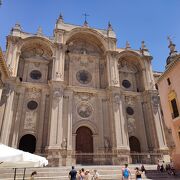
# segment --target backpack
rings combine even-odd
[[[126,167],[123,172],[123,174],[124,178],[128,178],[129,176],[129,171]]]

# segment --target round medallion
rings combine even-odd
[[[87,84],[92,80],[92,76],[91,75],[88,71],[84,70],[81,70],[77,72],[76,77],[78,81],[82,84]]]
[[[80,116],[83,118],[85,118],[89,117],[92,113],[92,109],[90,105],[86,104],[82,104],[78,106],[77,111],[77,112],[79,115]]]
[[[130,81],[126,80],[123,80],[122,83],[123,87],[128,88],[132,85],[131,84]]]
[[[39,80],[40,79],[42,75],[40,71],[36,70],[33,70],[32,72],[31,70],[30,77],[35,80]]]
[[[134,110],[130,107],[128,107],[127,106],[126,111],[128,115],[133,115],[134,114]]]
[[[33,110],[34,110],[38,107],[38,103],[37,102],[32,100],[33,101],[29,101],[27,104],[28,109]]]

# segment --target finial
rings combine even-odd
[[[83,15],[85,16],[85,20],[83,25],[84,27],[88,27],[87,16],[90,16],[88,14],[84,13]]]
[[[146,56],[148,51],[149,53],[148,49],[145,44],[145,41],[141,41],[141,46],[140,50],[143,55],[144,55],[146,54]]]
[[[127,40],[126,42],[126,48],[124,49],[130,49],[131,47],[130,48],[130,44]]]
[[[109,31],[113,31],[112,25],[111,24],[109,20],[108,25],[108,29]]]
[[[37,35],[42,35],[43,34],[42,29],[42,28],[43,27],[39,26],[37,31]]]
[[[62,16],[61,12],[57,20],[56,24],[63,23],[64,22],[63,15]]]
[[[14,28],[13,29],[13,30],[17,30],[21,31],[22,29],[20,24],[18,23],[16,23]]]
[[[167,38],[169,42],[169,44],[168,48],[170,49],[170,53],[168,54],[172,55],[170,54],[174,54],[178,51],[175,50],[175,46],[176,46],[172,41],[172,39],[169,35]]]

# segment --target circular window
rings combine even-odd
[[[88,117],[92,114],[92,110],[91,106],[90,106],[86,104],[80,104],[82,105],[78,106],[77,111],[80,117],[81,116],[83,118],[87,118]]]
[[[123,79],[122,84],[125,88],[129,88],[131,85],[131,84],[128,80],[124,80]]]
[[[90,73],[88,71],[84,70],[81,70],[77,72],[76,77],[79,82],[83,84],[87,84],[91,81],[92,77]]]
[[[42,75],[40,71],[36,70],[33,70],[32,72],[31,70],[30,77],[35,80],[39,80],[40,79]]]
[[[37,108],[38,104],[37,102],[32,100],[33,101],[29,101],[27,105],[28,109],[33,110],[35,110]]]
[[[134,110],[130,107],[128,107],[127,106],[126,111],[128,115],[133,115],[134,114]]]

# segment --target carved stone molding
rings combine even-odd
[[[91,93],[83,92],[76,92],[75,95],[76,96],[82,101],[87,101],[91,100],[92,96],[93,97],[95,96]]]

